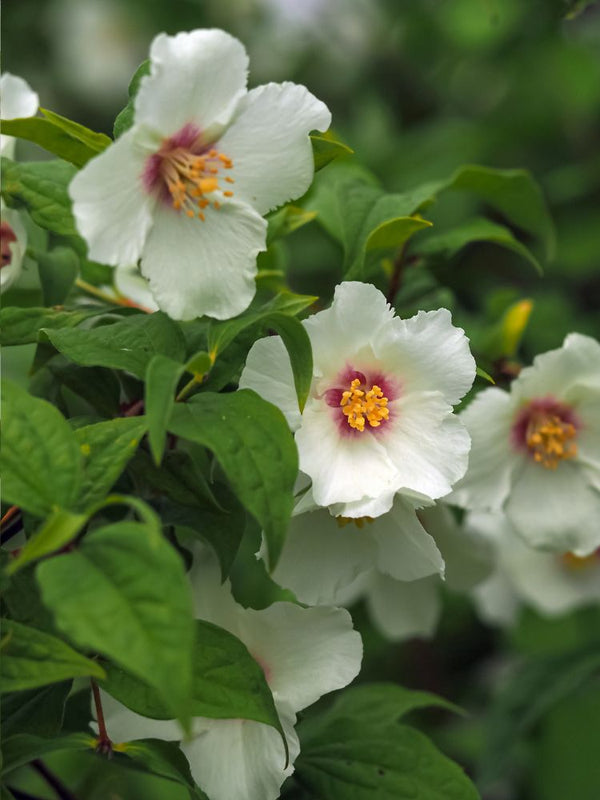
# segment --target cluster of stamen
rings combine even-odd
[[[372,427],[379,427],[381,422],[389,418],[388,398],[384,396],[381,388],[375,384],[368,392],[360,388],[361,382],[359,378],[355,378],[350,385],[350,389],[343,392],[340,401],[340,405],[350,427],[361,432],[365,430],[366,422]]]
[[[213,149],[197,155],[183,147],[177,147],[161,156],[160,174],[171,197],[173,208],[184,211],[191,218],[205,219],[204,211],[210,204],[216,209],[220,208],[218,200],[209,200],[207,196],[220,189],[220,170],[231,170],[234,164],[229,157]],[[227,175],[222,179],[228,184],[234,184],[234,179]],[[233,197],[233,191],[227,189],[221,192],[226,197]]]
[[[576,433],[576,428],[572,423],[562,420],[558,415],[549,413],[539,413],[531,415],[525,434],[526,445],[534,460],[549,469],[556,469],[561,460],[573,458],[577,453],[577,446],[574,440]]]
[[[368,517],[368,516],[353,518],[341,516],[337,516],[336,520],[338,527],[343,528],[350,524],[354,524],[357,528],[362,529],[365,525],[365,523],[371,523],[374,521],[372,517]]]

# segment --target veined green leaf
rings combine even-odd
[[[80,124],[47,109],[40,108],[40,112],[57,127],[63,130],[73,138],[78,140],[88,147],[95,155],[105,150],[112,142],[111,138],[105,134],[94,131]]]
[[[88,318],[105,313],[105,309],[97,308],[70,310],[59,310],[52,308],[30,307],[25,308],[15,307],[8,307],[0,310],[0,345],[19,345],[37,342],[41,328],[54,329],[75,327]]]
[[[96,745],[96,739],[87,733],[74,733],[64,736],[50,739],[44,737],[26,734],[21,734],[12,736],[3,741],[2,752],[3,756],[2,773],[4,775],[34,760],[50,753],[68,750],[78,751],[93,750]]]
[[[147,417],[150,448],[156,464],[160,464],[163,455],[166,439],[167,425],[175,400],[175,391],[179,381],[187,367],[161,354],[157,354],[151,358],[147,366],[145,382],[145,412]]]
[[[91,676],[102,679],[105,675],[101,666],[96,662],[84,657],[59,639],[49,634],[11,620],[3,619],[0,667],[0,691],[3,693],[31,689],[65,680],[69,678]]]

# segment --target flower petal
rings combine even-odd
[[[581,426],[577,432],[577,453],[576,460],[584,469],[591,484],[600,492],[600,371],[597,380],[573,385],[565,394],[565,401],[573,407]]]
[[[296,431],[300,425],[301,419],[290,360],[282,339],[278,336],[270,336],[256,341],[250,350],[239,383],[239,388],[247,388],[252,389],[265,399],[278,407],[283,413],[292,431]]]
[[[348,281],[336,286],[333,303],[329,309],[313,315],[303,322],[311,340],[316,375],[334,375],[344,368],[346,359],[353,356],[365,348],[366,344],[377,341],[381,332],[389,325],[394,313],[383,294],[372,285],[353,281]]]
[[[156,215],[155,223],[148,237],[141,264],[142,273],[149,279],[151,291],[162,310],[174,319],[185,320],[205,315],[225,320],[240,313],[250,304],[255,292],[256,259],[258,252],[265,249],[266,233],[266,221],[248,206],[229,202],[217,209],[205,209],[205,220],[193,219],[167,206],[161,206]]]
[[[556,470],[547,469],[535,462],[527,462],[519,474],[506,505],[506,514],[523,540],[532,547],[562,553],[570,551],[579,556],[587,555],[600,546],[600,529],[598,525],[600,518],[600,493],[588,484],[584,473],[578,465],[563,461]]]
[[[39,98],[36,92],[34,92],[26,81],[22,77],[5,72],[0,78],[1,112],[1,118],[7,120],[34,116],[37,112],[39,105]]]
[[[413,581],[433,574],[444,575],[444,560],[434,540],[422,526],[412,505],[398,496],[390,513],[377,518],[364,530],[377,542],[377,567],[380,572],[402,581]]]
[[[440,391],[449,404],[454,405],[469,391],[475,377],[475,362],[469,348],[469,341],[462,329],[453,325],[450,312],[446,308],[433,311],[420,311],[408,320],[395,319],[393,325],[395,337],[377,352],[385,367],[402,378],[403,385],[407,391]]]
[[[367,498],[378,498],[382,495],[389,496],[389,511],[396,486],[396,470],[380,440],[369,432],[353,436],[341,435],[337,421],[332,417],[331,410],[322,400],[311,399],[305,407],[301,426],[295,435],[299,453],[300,470],[310,476],[313,482],[312,490],[315,501],[321,506],[357,501]]]
[[[280,84],[270,83],[251,90],[240,102],[230,126],[218,143],[219,149],[234,161],[231,176],[235,179],[234,193],[237,199],[250,204],[262,214],[304,194],[312,182],[314,167],[312,148],[308,133],[313,130],[325,131],[330,125],[331,115],[325,104],[318,100],[303,86],[287,82]]]
[[[461,421],[451,413],[451,409],[439,392],[424,392],[411,392],[389,405],[393,417],[382,432],[380,440],[395,468],[395,483],[398,490],[407,489],[433,499],[448,495],[453,485],[465,473],[470,447],[470,437]]]
[[[147,281],[140,273],[136,265],[130,265],[117,268],[114,273],[114,285],[119,293],[137,305],[151,312],[158,310],[158,306],[151,292]]]
[[[447,501],[467,508],[501,510],[510,490],[513,473],[523,461],[523,457],[512,448],[511,441],[511,431],[515,410],[515,405],[509,394],[497,388],[489,388],[481,391],[460,416],[471,437],[472,442],[467,473],[454,488]]]
[[[260,611],[246,608],[245,615],[243,638],[249,650],[265,670],[266,677],[278,706],[280,701],[287,703],[296,712],[313,703],[325,693],[344,687],[354,679],[360,670],[362,655],[362,642],[359,634],[353,628],[351,615],[344,609],[325,607],[306,608],[287,602],[277,602]]]
[[[189,761],[193,778],[211,800],[274,800],[279,797],[279,790],[286,777],[294,772],[293,763],[300,751],[299,741],[294,729],[295,717],[291,709],[283,704],[278,704],[277,708],[288,744],[290,757],[289,765],[284,770],[285,756],[281,735],[272,727],[255,721],[233,719],[229,720],[195,719],[196,737],[189,742],[182,742],[182,749]]]
[[[383,574],[377,574],[367,594],[367,604],[375,625],[385,637],[393,641],[403,640],[414,636],[429,637],[434,633],[441,610],[439,591],[441,587],[440,579],[436,577],[428,577],[409,582],[397,581]]]
[[[301,602],[309,604],[340,604],[340,593],[374,562],[374,543],[365,525],[362,529],[351,523],[341,527],[336,519],[327,510],[321,509],[310,513],[300,514],[292,518],[280,558],[272,575],[273,579],[282,586],[291,589]]]
[[[474,588],[472,593],[478,613],[483,620],[493,625],[512,626],[516,623],[522,603],[517,596],[511,583],[506,575],[497,569],[489,578]]]
[[[195,123],[211,140],[229,121],[239,100],[246,92],[248,57],[242,43],[222,30],[211,29],[177,33],[174,37],[162,33],[155,37],[150,48],[151,73],[142,79],[135,101],[135,122],[145,124],[167,137],[181,130],[186,124]]]
[[[104,691],[100,690],[105,721],[112,740],[117,743],[130,741],[145,738],[158,738],[170,741],[176,741],[182,738],[182,730],[179,724],[174,720],[158,720],[145,717],[132,711]]]
[[[132,128],[102,153],[88,162],[83,169],[76,174],[69,186],[69,194],[73,202],[73,210],[78,230],[88,244],[89,259],[114,266],[135,264],[139,258],[152,224],[152,215],[157,199],[144,190],[141,178],[145,161],[151,151],[142,131]]]

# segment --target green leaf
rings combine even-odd
[[[161,312],[150,314],[143,314],[132,316],[118,322],[97,327],[90,330],[80,330],[62,329],[45,331],[48,338],[54,346],[69,359],[84,366],[101,366],[125,370],[143,379],[148,365],[153,356],[160,353],[180,362],[185,356],[185,341],[179,328],[167,315]]]
[[[416,249],[419,254],[441,256],[449,260],[464,247],[475,242],[486,242],[498,245],[514,252],[532,265],[540,275],[543,271],[541,265],[528,248],[515,238],[511,231],[507,228],[484,218],[476,218],[462,224],[445,233],[435,234],[423,239]]]
[[[301,741],[301,753],[295,765],[301,783],[322,800],[338,800],[345,797],[354,800],[405,800],[479,800],[478,792],[459,766],[442,755],[424,734],[406,725],[377,725],[354,718],[337,718],[321,731],[319,736],[306,741]]]
[[[293,292],[285,290],[276,295],[269,304],[270,311],[278,311],[290,315],[295,316],[311,306],[319,299],[318,296],[297,294]]]
[[[4,739],[15,734],[30,734],[38,736],[52,737],[57,736],[62,726],[66,701],[72,686],[72,681],[68,680],[59,683],[32,690],[22,691],[2,695],[1,700],[2,735]]]
[[[312,349],[309,337],[300,321],[288,314],[269,310],[245,316],[229,321],[215,324],[209,331],[209,349],[213,360],[241,333],[250,327],[259,323],[266,327],[274,329],[280,335],[287,350],[290,359],[299,406],[302,411],[310,390],[313,370]]]
[[[151,525],[129,522],[121,522],[89,532],[76,550],[40,563],[37,574],[43,601],[54,614],[57,627],[80,647],[93,649],[113,660],[155,688],[173,715],[186,723],[189,716],[194,625],[190,592],[180,556]]]
[[[75,538],[88,520],[89,515],[84,513],[74,513],[59,507],[51,513],[42,526],[26,544],[17,557],[10,562],[6,570],[7,574],[11,575],[19,570],[32,561],[59,550]]]
[[[60,305],[64,302],[79,272],[79,259],[75,251],[67,247],[57,247],[46,253],[41,252],[36,254],[44,303],[48,306]]]
[[[122,754],[147,771],[185,786],[195,800],[207,800],[206,796],[198,788],[195,784],[191,774],[189,765],[185,756],[180,749],[177,743],[155,739],[142,739],[120,744],[113,749],[115,753]]]
[[[37,516],[43,516],[60,507],[67,508],[73,504],[79,491],[82,475],[80,450],[71,428],[56,408],[44,401],[33,397],[15,384],[5,381],[2,390],[4,411],[3,430],[3,441],[1,454],[3,479],[2,484],[2,497],[11,504],[15,504]]]
[[[71,328],[76,326],[86,319],[104,313],[105,309],[98,308],[75,310],[59,310],[51,308],[32,307],[26,308],[8,307],[0,310],[0,345],[17,345],[37,342],[39,333],[42,328],[49,329]]]
[[[138,90],[142,77],[150,73],[150,61],[148,58],[138,67],[131,80],[128,88],[129,100],[126,106],[117,116],[115,120],[113,131],[114,138],[116,139],[132,126],[134,121],[134,100]]]
[[[298,465],[297,453],[293,439],[282,412],[249,390],[241,390],[232,394],[203,393],[192,398],[188,403],[175,405],[168,429],[177,435],[205,446],[212,450],[241,502],[262,526],[268,543],[271,566],[275,564],[281,551],[293,504],[293,489],[297,475]]]
[[[2,157],[1,161],[2,177],[2,194],[8,205],[24,205],[34,221],[41,227],[62,235],[76,236],[77,232],[71,210],[71,201],[68,194],[67,187],[77,171],[74,166],[64,161],[59,160],[32,162],[15,162]]]
[[[118,418],[78,428],[75,433],[84,461],[84,471],[82,484],[76,505],[82,511],[99,502],[110,490],[135,452],[148,427],[146,417],[133,417],[131,418]]]
[[[111,138],[105,134],[93,131],[86,127],[47,109],[40,108],[40,112],[55,125],[69,134],[72,138],[76,139],[87,146],[94,155],[103,152],[112,142]]]
[[[40,109],[45,118],[33,117],[6,120],[2,121],[3,134],[21,138],[37,144],[53,154],[77,167],[81,167],[110,144],[111,140],[103,134],[99,134],[48,110]]]
[[[90,660],[81,655],[59,639],[49,634],[5,618],[2,622],[2,633],[0,675],[0,689],[2,693],[31,689],[65,680],[70,678],[91,676],[102,679],[106,674],[98,663]]]
[[[68,362],[60,356],[53,359],[47,364],[47,368],[53,377],[60,383],[89,403],[103,417],[117,417],[120,412],[120,394],[121,388],[119,380],[115,372],[106,368],[96,367],[82,367]]]
[[[25,734],[14,735],[6,739],[2,745],[3,762],[2,773],[4,775],[34,760],[50,753],[68,750],[77,751],[94,750],[97,741],[91,735],[84,733],[74,733],[69,735],[51,739]]]
[[[532,300],[522,299],[510,305],[499,321],[487,330],[480,343],[478,349],[485,357],[492,361],[502,358],[511,358],[515,356],[527,325],[533,306]]]
[[[262,669],[238,638],[226,630],[207,621],[196,620],[196,632],[193,667],[192,697],[189,710],[192,717],[205,717],[217,719],[247,719],[265,723],[275,728],[285,740],[269,687]],[[107,692],[136,713],[155,719],[168,719],[172,717],[156,693],[147,685],[136,680],[126,672],[107,665],[107,678],[101,684]]]
[[[490,383],[495,385],[496,381],[493,379],[491,375],[481,368],[482,367],[477,366],[476,369],[476,375],[477,375],[485,380]]]
[[[314,211],[307,211],[302,208],[290,205],[287,205],[270,215],[268,219],[267,241],[267,245],[278,239],[286,236],[314,220],[318,213]]]
[[[145,385],[145,412],[147,417],[150,448],[156,464],[160,464],[163,454],[166,441],[167,425],[175,400],[175,391],[179,381],[186,368],[181,364],[161,354],[157,354],[149,361],[146,372]]]
[[[505,170],[475,165],[468,165],[459,168],[449,179],[429,184],[421,189],[436,194],[445,190],[462,190],[473,194],[498,211],[512,224],[541,240],[544,245],[547,258],[552,258],[555,248],[555,237],[553,225],[541,189],[529,172],[521,169]]]
[[[315,171],[319,171],[333,160],[341,156],[348,156],[353,154],[354,152],[350,147],[336,140],[331,135],[316,135],[314,134],[310,136],[313,149],[314,165]]]

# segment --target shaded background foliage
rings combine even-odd
[[[356,161],[372,170],[388,191],[404,191],[421,182],[446,178],[462,163],[529,169],[542,186],[556,227],[556,248],[550,256],[538,251],[546,272],[542,279],[515,254],[488,243],[473,243],[431,269],[424,292],[413,302],[420,307],[448,306],[474,339],[496,321],[511,302],[526,297],[534,302],[519,356],[527,364],[536,353],[559,346],[569,330],[600,336],[600,146],[600,7],[566,0],[324,0],[230,0],[7,0],[4,5],[3,68],[26,77],[47,107],[110,134],[115,114],[127,101],[127,83],[155,34],[199,27],[222,27],[244,41],[251,58],[250,84],[289,79],[304,83],[332,109],[336,134],[354,149]],[[469,767],[486,799],[592,800],[600,783],[597,753],[600,749],[600,685],[592,669],[576,671],[568,655],[599,648],[600,615],[592,608],[552,621],[525,611],[516,630],[503,634],[479,624],[467,599],[447,595],[441,627],[432,642],[415,641],[390,647],[372,628],[360,606],[354,614],[367,647],[362,679],[392,680],[437,692],[468,708],[469,716],[456,723],[443,711],[426,712],[420,721],[448,754]],[[339,249],[315,224],[302,228],[268,257],[287,270],[292,289],[327,296],[341,276]],[[101,800],[117,787],[122,797],[179,798],[178,787],[123,770],[115,762],[101,772],[93,765],[87,770],[67,753],[47,758],[67,780],[77,780],[82,797]],[[441,231],[470,213],[470,196],[444,195],[427,214]],[[7,368],[21,374],[31,352],[16,348]],[[411,285],[418,263],[407,265],[404,285]],[[240,592],[253,588],[253,575],[244,575]],[[41,783],[27,788],[43,797],[48,789]],[[38,150],[22,145],[25,157],[38,158]],[[80,712],[74,700],[67,711],[74,721]],[[572,668],[572,681],[560,679]]]

